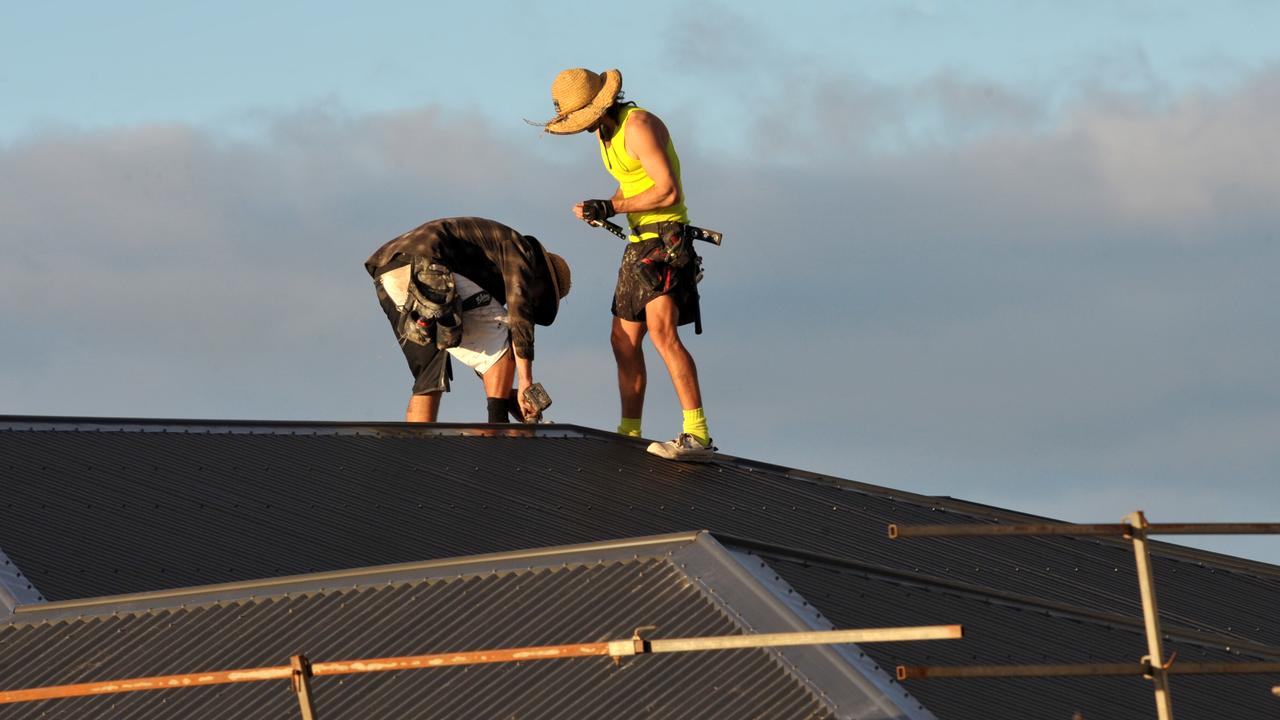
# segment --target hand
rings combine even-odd
[[[580,205],[581,209],[581,218],[590,223],[598,223],[603,221],[616,214],[613,204],[611,200],[597,199],[583,201]]]
[[[526,422],[534,421],[540,418],[540,413],[536,407],[528,402],[525,397],[525,392],[532,384],[531,380],[521,379],[518,384],[518,388],[516,392],[516,397],[518,401],[521,413]]]

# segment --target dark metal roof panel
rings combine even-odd
[[[1137,662],[1146,654],[1146,640],[1140,625],[1112,623],[1094,617],[943,587],[923,578],[898,578],[766,554],[764,560],[806,598],[821,606],[826,617],[838,626],[861,625],[867,626],[944,623],[963,618],[966,640],[955,643],[888,643],[863,646],[862,650],[883,666],[909,665],[1040,664]],[[1154,700],[1150,681],[1135,677],[991,679],[935,679],[906,681],[903,686],[940,718],[982,717],[991,720],[1020,720],[1026,718],[1071,718],[1077,712],[1090,720],[1122,719],[1154,716]],[[1177,718],[1268,717],[1276,712],[1276,702],[1269,692],[1277,678],[1268,675],[1202,676],[1175,675],[1170,680]],[[1197,641],[1193,632],[1165,639],[1166,651],[1184,662],[1243,662],[1280,660],[1280,646],[1264,652],[1242,650],[1207,641]],[[975,698],[999,698],[982,706],[980,715],[975,713]]]
[[[6,689],[209,670],[279,665],[300,650],[316,661],[607,640],[627,637],[640,622],[658,624],[653,638],[737,634],[743,629],[666,558],[643,559],[552,567],[214,601],[207,604],[91,614],[83,617],[42,620],[39,612],[20,615],[0,629],[0,673]],[[606,658],[487,665],[315,679],[316,705],[323,717],[718,717],[836,717],[811,691],[764,650],[751,650],[640,657],[616,670]],[[0,718],[93,717],[166,718],[278,718],[296,715],[296,704],[284,681],[0,705]]]
[[[6,476],[0,545],[48,599],[79,597],[625,537],[699,528],[1042,597],[1063,598],[1086,607],[1138,614],[1132,556],[1121,542],[1066,538],[980,538],[887,540],[886,523],[968,522],[993,517],[958,504],[740,462],[695,466],[668,463],[645,455],[636,442],[586,431],[549,436],[479,437],[405,429],[335,432],[301,426],[256,430],[185,427],[162,431],[69,429],[0,431],[0,455]],[[1178,623],[1280,643],[1280,629],[1266,621],[1280,592],[1280,575],[1268,565],[1231,568],[1211,554],[1182,551],[1156,557],[1163,613]],[[1212,613],[1207,613],[1206,588],[1212,588]],[[49,533],[49,527],[75,528],[77,532]]]

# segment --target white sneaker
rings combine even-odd
[[[672,441],[662,442],[653,442],[648,446],[647,451],[665,459],[688,462],[707,462],[713,459],[717,449],[709,439],[705,447],[689,433],[682,433]]]

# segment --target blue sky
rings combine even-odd
[[[1280,115],[1280,7],[1272,3],[1102,2],[648,3],[645,10],[518,3],[11,3],[0,27],[0,413],[345,420],[397,419],[410,383],[359,264],[379,243],[434,216],[487,215],[538,236],[575,266],[575,287],[557,324],[540,332],[538,375],[556,397],[556,419],[600,427],[616,425],[607,308],[620,247],[569,217],[571,203],[613,191],[588,137],[552,138],[523,123],[550,115],[549,82],[563,67],[621,68],[627,95],[659,114],[674,132],[694,220],[727,232],[725,247],[706,250],[705,335],[687,339],[701,367],[711,431],[726,452],[922,493],[948,495],[1064,519],[1103,523],[1142,507],[1154,521],[1273,521],[1280,502],[1280,309],[1274,279],[1280,272],[1280,150],[1273,119]],[[680,414],[658,360],[652,356],[646,435],[672,435]],[[483,419],[479,387],[463,376],[443,407],[446,420]],[[1206,540],[1208,546],[1280,563],[1276,539]]]
[[[500,119],[545,112],[547,69],[573,64],[597,67],[625,66],[628,83],[685,98],[694,94],[722,100],[733,88],[704,80],[720,65],[792,64],[794,71],[818,75],[847,72],[889,85],[916,84],[944,72],[1013,86],[1056,101],[1068,99],[1083,81],[1145,92],[1228,85],[1276,60],[1274,29],[1280,21],[1280,10],[1273,3],[1113,2],[981,2],[647,3],[649,20],[630,34],[617,33],[633,12],[604,4],[581,13],[534,3],[308,2],[219,2],[14,3],[0,29],[0,87],[6,100],[0,116],[0,137],[9,139],[53,125],[85,128],[160,122],[193,123],[216,129],[250,123],[256,113],[337,102],[355,112],[390,111],[436,102]],[[658,51],[677,38],[700,64],[681,71]]]

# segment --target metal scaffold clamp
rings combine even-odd
[[[310,681],[313,675],[311,663],[304,655],[297,654],[290,657],[290,678],[291,688],[298,701],[302,720],[318,720],[311,695]]]
[[[1155,673],[1158,667],[1158,669],[1167,673],[1173,665],[1177,657],[1177,651],[1174,651],[1170,656],[1167,662],[1158,664],[1153,663],[1150,655],[1145,655],[1139,660],[1144,669],[1143,677],[1148,680],[1155,680]]]
[[[648,653],[652,651],[649,641],[645,639],[644,635],[657,629],[655,625],[638,626],[634,631],[632,637],[626,640],[613,641],[609,642],[609,653],[613,660],[616,667],[620,667],[622,657]]]

